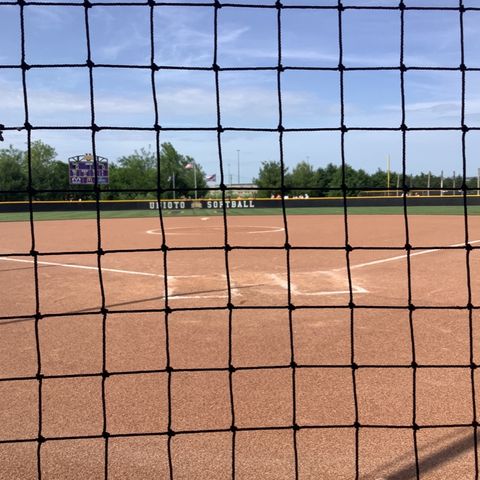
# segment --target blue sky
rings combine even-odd
[[[44,68],[27,71],[30,118],[32,125],[88,125],[90,120],[87,68],[54,69]],[[29,6],[25,8],[26,60],[29,64],[83,63],[87,57],[82,7]],[[156,7],[155,12],[155,37],[156,63],[162,65],[211,66],[213,59],[213,9],[202,7]],[[272,9],[222,8],[219,12],[218,63],[222,66],[275,66],[277,61],[276,10]],[[149,9],[142,6],[124,7],[93,7],[89,12],[93,59],[97,63],[146,65],[150,59]],[[146,70],[98,68],[94,70],[96,123],[100,125],[150,127],[154,122],[150,72]],[[213,72],[191,71],[161,71],[156,74],[157,97],[160,111],[160,125],[167,127],[210,127],[216,125],[215,86]],[[283,121],[286,128],[339,127],[339,72],[287,71],[282,75]],[[220,72],[222,126],[275,128],[279,123],[275,72]],[[338,63],[337,11],[333,10],[283,10],[282,15],[283,65],[335,67]],[[348,66],[395,66],[399,64],[400,18],[398,11],[347,11],[343,15],[344,64]],[[401,122],[399,71],[345,72],[346,125],[354,127],[398,126]],[[405,63],[409,66],[458,66],[460,62],[459,12],[407,11],[405,15]],[[408,71],[406,75],[407,125],[411,127],[460,126],[461,77],[459,72],[430,72]],[[413,132],[408,134],[407,171],[461,172],[461,138],[459,132]],[[241,152],[241,182],[248,182],[255,176],[262,161],[279,159],[278,135],[274,133],[225,132],[222,144],[226,171],[237,181],[237,149]],[[393,169],[401,169],[401,136],[399,132],[349,132],[346,136],[347,163],[371,171],[384,167],[390,154]],[[284,138],[286,164],[290,166],[306,159],[316,166],[340,162],[340,138],[337,132],[287,133]],[[194,157],[208,174],[219,173],[216,134],[211,132],[164,132],[160,141],[171,141],[180,152]],[[0,122],[11,127],[24,123],[21,77],[18,69],[0,69]],[[100,132],[97,136],[97,152],[113,161],[142,147],[154,146],[154,134],[147,132]],[[18,64],[20,57],[20,19],[18,7],[2,5],[0,1],[0,65]],[[55,147],[61,159],[91,151],[90,133],[78,131],[36,131],[33,136]],[[480,68],[480,12],[466,12],[465,17],[466,65]],[[480,126],[480,72],[467,72],[466,124]],[[480,132],[470,132],[467,137],[468,174],[473,175],[480,166]],[[408,5],[458,6],[458,0],[409,0]],[[399,5],[397,0],[345,0],[343,5]],[[5,132],[5,144],[25,148],[25,133]],[[318,5],[336,5],[335,0],[314,1]],[[465,0],[465,6],[479,6],[474,0]],[[289,0],[286,4],[304,4],[310,2]]]

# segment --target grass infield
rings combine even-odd
[[[52,220],[95,219],[96,211],[53,211],[51,212],[34,212],[34,221]],[[412,206],[408,208],[408,215],[464,215],[463,206]],[[403,215],[403,207],[348,207],[348,215]],[[105,219],[114,218],[141,218],[158,216],[158,210],[130,210],[108,211],[101,211],[101,217]],[[343,207],[322,207],[320,208],[287,208],[287,214],[292,215],[344,215]],[[162,210],[165,217],[211,216],[216,216],[224,214],[221,209],[187,209],[183,210]],[[233,209],[227,209],[228,215],[280,215],[282,212],[281,208],[256,208],[243,210]],[[14,212],[12,213],[0,213],[0,221],[29,221],[29,212]],[[469,215],[480,215],[480,205],[469,206],[467,211]]]

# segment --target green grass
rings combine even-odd
[[[96,211],[77,211],[65,212],[35,212],[34,221],[49,220],[96,219]],[[413,206],[408,208],[408,215],[463,215],[463,206]],[[348,215],[402,215],[403,207],[348,207]],[[101,212],[102,219],[113,218],[132,218],[157,217],[159,213],[155,210],[121,210],[119,211],[105,211]],[[286,212],[290,215],[343,215],[343,207],[322,207],[320,208],[288,208]],[[223,210],[195,209],[170,211],[164,209],[164,217],[211,216],[221,215]],[[228,215],[277,215],[282,213],[281,208],[257,208],[244,210],[228,209]],[[13,213],[0,213],[0,221],[29,221],[29,214],[25,212],[17,212]],[[480,205],[468,207],[468,214],[473,215],[480,215]]]

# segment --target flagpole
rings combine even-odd
[[[173,196],[174,201],[176,199],[175,184],[175,172],[173,172],[172,177]]]

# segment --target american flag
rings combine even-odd
[[[206,176],[205,179],[207,182],[216,182],[216,174],[211,174],[213,175]]]
[[[186,164],[184,168],[187,169],[192,169],[194,168],[194,164],[193,163],[190,163]]]

